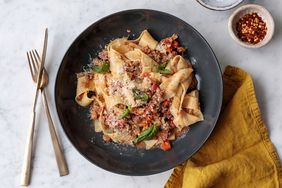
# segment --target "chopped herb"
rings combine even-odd
[[[173,73],[169,70],[165,68],[167,66],[168,62],[162,64],[157,66],[156,71],[162,74],[171,74]]]
[[[96,65],[93,67],[93,71],[97,73],[105,73],[109,71],[110,65],[108,61],[104,61],[100,66]]]
[[[146,102],[148,101],[149,97],[146,93],[140,90],[135,88],[136,89],[131,90],[133,91],[133,95],[136,100],[140,100]]]
[[[123,119],[125,117],[130,113],[132,108],[131,109],[131,105],[129,105],[121,114],[119,117],[119,119]]]
[[[162,74],[172,74],[172,72],[170,70],[166,69],[162,70],[157,71]]]
[[[158,131],[158,127],[155,125],[153,125],[151,126],[140,133],[140,134],[133,142],[133,144],[136,144],[144,140],[147,140],[152,138],[156,135]]]

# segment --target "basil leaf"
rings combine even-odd
[[[143,131],[133,142],[133,144],[136,144],[144,140],[147,140],[152,138],[156,135],[158,131],[158,127],[155,125],[153,125]]]
[[[164,63],[158,66],[158,70],[164,70],[167,64],[168,63]]]
[[[146,93],[141,91],[138,89],[133,89],[132,92],[133,90],[133,95],[135,99],[140,100],[146,102],[148,101],[149,97]]]
[[[130,113],[132,108],[131,109],[131,105],[129,105],[122,113],[119,117],[119,119],[123,119],[125,117]]]
[[[157,66],[156,72],[158,72],[162,74],[171,74],[173,73],[169,70],[164,68],[167,66],[168,62],[167,62],[165,63],[164,63],[160,65]]]
[[[154,137],[158,131],[158,127],[154,125],[153,124],[153,128],[149,135],[148,135],[146,139],[150,139]]]
[[[97,73],[104,73],[108,72],[110,67],[110,63],[107,61],[102,62],[102,65],[98,66],[99,65],[95,65],[93,68],[93,71]]]
[[[166,69],[162,70],[157,71],[162,74],[172,74],[172,72],[170,70]]]

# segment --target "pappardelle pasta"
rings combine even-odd
[[[77,81],[76,102],[83,107],[89,107],[90,117],[93,121],[96,132],[102,132],[104,141],[112,141],[121,144],[126,144],[140,148],[150,149],[153,148],[160,148],[166,151],[171,148],[171,142],[176,139],[187,131],[189,126],[199,121],[203,120],[203,115],[200,109],[199,98],[199,93],[197,89],[197,81],[194,75],[192,66],[188,60],[183,58],[182,54],[184,53],[185,49],[181,47],[176,34],[164,39],[159,42],[154,39],[147,30],[144,30],[138,38],[134,40],[130,40],[126,37],[113,40],[99,53],[98,57],[92,59],[86,71],[77,74]]]

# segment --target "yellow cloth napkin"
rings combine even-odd
[[[256,98],[252,80],[249,74],[238,68],[229,66],[225,70],[223,77],[224,83],[224,98],[222,111],[215,129],[209,139],[199,151],[190,159],[182,165],[175,168],[171,176],[167,182],[164,188],[210,188],[208,187],[241,188],[274,188],[282,186],[282,171],[278,156],[270,139],[266,128],[262,120]]]

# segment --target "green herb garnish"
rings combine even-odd
[[[158,127],[155,125],[153,125],[151,126],[140,133],[140,134],[133,142],[133,144],[136,144],[144,140],[147,140],[152,138],[156,135],[158,131]]]
[[[104,73],[108,72],[110,67],[110,63],[108,61],[104,61],[100,66],[96,65],[93,67],[93,71],[97,73]]]
[[[139,100],[146,102],[148,101],[149,97],[146,93],[140,90],[135,88],[135,89],[132,90],[133,92],[134,99]]]
[[[162,74],[171,74],[172,72],[170,70],[166,69],[162,70],[157,71]]]
[[[167,66],[168,62],[162,64],[157,66],[156,71],[162,74],[171,74],[173,73],[169,70],[165,68]]]
[[[130,113],[132,108],[131,109],[131,105],[127,105],[129,106],[120,114],[119,119],[123,119],[125,117]]]

